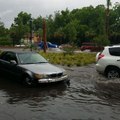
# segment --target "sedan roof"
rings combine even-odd
[[[33,51],[28,51],[16,50],[6,50],[2,52],[12,52],[17,54],[18,53],[36,53]]]

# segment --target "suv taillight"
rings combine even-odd
[[[98,56],[98,60],[99,60],[105,56],[104,54],[99,54]]]

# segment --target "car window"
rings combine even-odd
[[[2,52],[0,55],[0,59],[3,59],[5,54],[6,54],[6,52]]]
[[[3,56],[3,60],[9,61],[10,63],[11,60],[15,60],[17,63],[17,59],[15,53],[7,52],[9,53],[7,53]]]
[[[110,55],[116,56],[120,56],[120,47],[115,47],[117,48],[109,48],[109,51]]]
[[[27,64],[34,63],[32,64],[39,63],[45,63],[48,61],[40,55],[36,53],[21,53],[19,54],[18,55],[19,59],[22,64]]]

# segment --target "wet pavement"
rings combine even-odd
[[[67,71],[69,75],[71,80],[70,85],[64,84],[64,83],[48,85],[41,85],[37,87],[33,88],[29,88],[22,85],[12,80],[12,81],[3,77],[0,77],[0,120],[120,120],[120,84],[119,80],[107,80],[104,76],[97,74],[96,70],[95,69],[95,64],[90,65],[82,67],[74,67],[70,68],[68,67],[64,67]]]

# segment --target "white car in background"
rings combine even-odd
[[[15,45],[15,47],[26,47],[24,46],[26,45],[22,44],[17,45],[19,44]]]
[[[106,77],[111,78],[119,78],[120,76],[120,45],[114,45],[112,46],[108,46],[104,47],[104,50],[98,53],[97,52],[96,59],[96,68],[97,72],[104,74]]]

